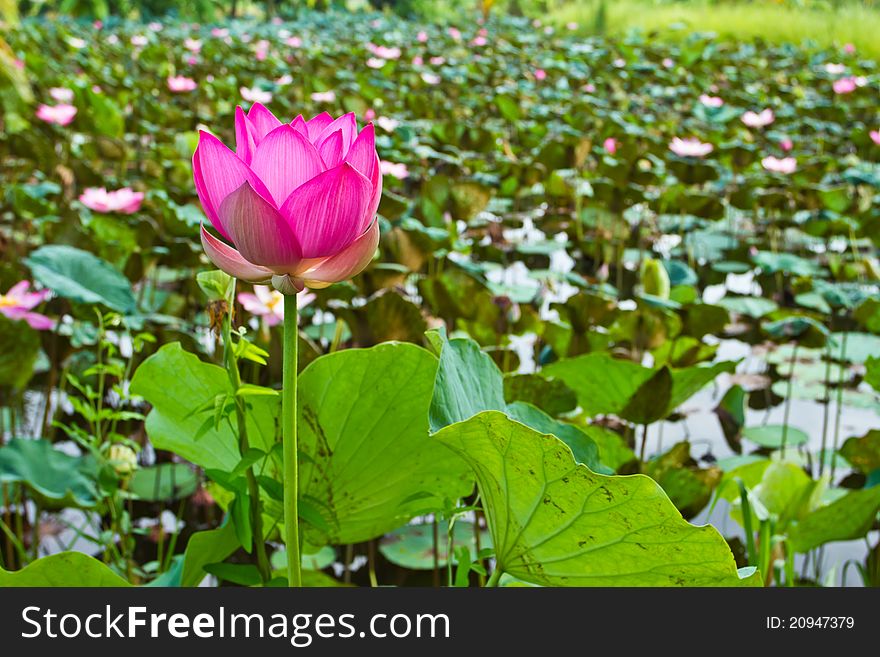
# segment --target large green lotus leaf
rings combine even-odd
[[[444,499],[462,498],[473,489],[473,479],[465,462],[428,437],[428,415],[439,361],[427,350],[407,343],[385,343],[369,349],[351,349],[323,356],[308,366],[299,376],[299,449],[304,455],[300,461],[300,493],[318,508],[327,522],[326,536],[306,537],[316,545],[360,542],[374,538],[402,525],[416,515],[442,508]]]
[[[13,320],[0,313],[0,345],[4,345],[0,352],[0,386],[11,386],[15,388],[21,388],[28,382],[34,372],[34,365],[38,358],[40,347],[40,339],[37,332],[33,329],[23,320]],[[7,348],[7,345],[14,345],[16,348]]]
[[[223,526],[216,529],[198,532],[194,533],[189,539],[184,553],[181,580],[181,586],[186,587],[197,586],[207,574],[205,566],[215,563],[222,562],[240,547],[233,522],[227,522]]]
[[[205,423],[213,417],[213,403],[207,413],[199,410],[219,395],[232,394],[226,371],[218,366],[200,361],[198,357],[183,350],[179,343],[172,343],[164,346],[140,365],[132,380],[132,392],[145,398],[153,407],[146,419],[146,429],[152,443],[158,449],[168,450],[206,469],[231,470],[241,461],[237,435],[233,430],[236,420],[233,413],[230,422],[222,421],[216,429],[213,422]],[[275,445],[277,432],[278,398],[271,396],[249,396],[247,420],[248,438],[252,447],[268,452]]]
[[[734,371],[736,363],[729,361],[720,362],[709,366],[696,366],[679,369],[669,369],[667,378],[663,368],[659,370],[644,367],[630,361],[617,359],[603,353],[593,353],[561,360],[544,367],[540,373],[559,379],[576,392],[579,403],[588,417],[604,414],[615,414],[638,423],[649,423],[667,416],[680,405],[721,373]]]
[[[61,296],[77,302],[89,304],[100,304],[122,313],[131,313],[135,311],[136,302],[130,283],[127,278],[109,263],[88,252],[67,245],[47,245],[36,250],[24,261],[30,267],[35,279]]]
[[[487,412],[439,431],[434,437],[467,460],[474,470],[496,550],[497,565],[503,572],[527,582],[550,586],[737,586],[756,582],[739,578],[733,556],[723,537],[711,526],[696,527],[686,522],[660,487],[650,478],[640,475],[623,477],[598,475],[575,462],[569,449],[555,437],[541,434],[496,412]]]
[[[58,553],[38,559],[19,571],[7,571],[0,567],[0,587],[126,587],[131,585],[101,562],[85,554],[71,551]]]
[[[873,525],[880,507],[880,487],[876,486],[871,488],[849,492],[832,503],[814,510],[806,515],[800,520],[793,523],[789,530],[789,540],[792,547],[796,552],[804,553],[832,541],[852,540],[864,537]]]
[[[89,457],[74,457],[55,449],[49,441],[16,438],[9,441],[7,445],[0,447],[0,482],[23,482],[47,504],[53,507],[76,506],[86,508],[94,507],[100,500],[96,481],[97,473],[94,461]]]
[[[502,411],[512,418],[542,432],[551,433],[559,438],[571,448],[577,460],[596,471],[609,472],[598,460],[598,450],[590,437],[574,425],[555,419],[536,406],[520,401],[507,404],[504,398],[504,377],[497,365],[473,340],[464,338],[448,340],[442,332],[432,331],[426,334],[440,359],[430,412],[431,430],[435,432],[448,425],[465,420],[483,411],[492,410]]]

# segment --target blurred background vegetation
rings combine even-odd
[[[276,17],[291,19],[303,10],[382,11],[435,22],[460,21],[466,17],[501,15],[525,16],[558,26],[569,26],[584,34],[622,35],[632,30],[639,30],[669,39],[681,38],[695,31],[717,33],[720,37],[744,39],[762,38],[772,42],[811,42],[820,46],[854,44],[865,56],[880,57],[880,0],[0,0],[0,13],[8,24],[22,17],[52,17],[61,15],[86,20],[140,19],[145,21],[166,18],[213,22],[234,17],[260,19]]]

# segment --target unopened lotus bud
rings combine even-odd
[[[137,455],[133,449],[125,445],[119,444],[111,445],[109,452],[109,460],[111,465],[119,476],[127,476],[133,473],[137,468]]]
[[[669,299],[671,286],[669,277],[667,272],[661,261],[651,258],[646,258],[642,263],[640,275],[643,292],[663,299]]]

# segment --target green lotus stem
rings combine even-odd
[[[298,345],[297,298],[296,294],[286,294],[284,298],[283,375],[282,406],[283,475],[284,479],[284,536],[287,554],[288,574],[288,583],[290,587],[298,587],[302,586],[300,548],[298,526],[298,456],[297,433],[297,355]]]
[[[792,391],[798,347],[798,342],[795,340],[790,361],[789,377],[787,383],[787,388],[784,412],[783,430],[781,444],[781,451],[784,458],[787,442],[787,438],[788,434]]]
[[[503,572],[501,568],[496,565],[496,567],[491,574],[486,584],[486,587],[497,587],[500,579]]]

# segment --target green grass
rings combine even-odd
[[[682,3],[657,3],[650,0],[606,0],[606,34],[620,35],[634,28],[648,32],[657,31],[667,38],[683,38],[694,32],[713,32],[724,38],[746,39],[761,38],[777,43],[799,43],[809,40],[827,48],[853,42],[860,54],[880,60],[880,10],[858,2],[843,3],[837,10],[829,6],[801,7],[769,1],[731,2],[712,4],[704,0]],[[574,20],[585,30],[593,29],[600,0],[573,0],[568,3],[560,3],[550,14],[550,20],[560,25]]]

